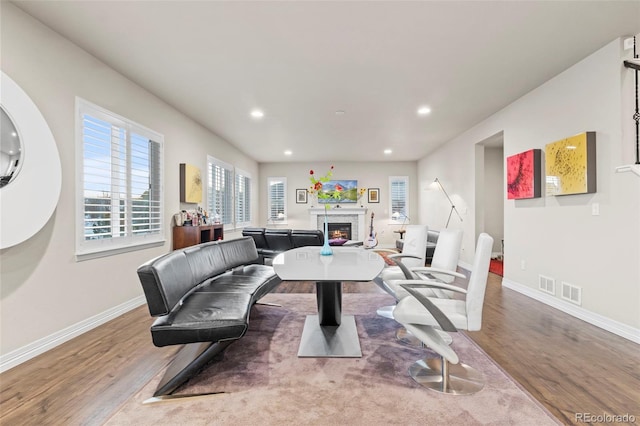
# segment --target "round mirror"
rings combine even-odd
[[[4,109],[0,107],[0,188],[6,185],[10,182],[15,179],[22,165],[21,157],[22,151],[21,141],[15,125]]]
[[[44,117],[36,105],[22,88],[7,75],[0,70],[0,82],[1,138],[0,154],[2,155],[0,174],[3,181],[0,190],[0,250],[22,243],[37,233],[51,217],[56,207],[61,190],[61,165],[56,143],[52,133]],[[10,137],[7,141],[5,133]]]

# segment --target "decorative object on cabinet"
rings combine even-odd
[[[557,195],[566,195],[590,193],[596,193],[596,137],[595,132],[586,132],[548,144],[545,148],[546,178],[546,196]]]
[[[201,172],[199,168],[195,166],[183,163],[180,163],[180,201],[188,203],[200,203],[202,200],[202,183]]]
[[[296,203],[301,204],[306,204],[307,202],[307,190],[305,189],[296,189]]]
[[[520,199],[539,198],[541,195],[541,149],[532,149],[507,157],[507,199]]]
[[[380,202],[379,197],[379,188],[368,188],[368,203],[378,203]]]
[[[223,225],[219,224],[210,224],[212,225],[189,226],[173,226],[173,249],[175,250],[190,246],[213,241],[223,240],[224,236]]]

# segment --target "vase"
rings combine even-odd
[[[327,217],[325,214],[324,229],[324,243],[319,253],[323,256],[328,256],[333,254],[332,248],[329,244],[328,227]]]

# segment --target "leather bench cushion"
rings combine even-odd
[[[185,254],[192,271],[193,279],[193,286],[198,284],[209,278],[220,274],[229,269],[226,264],[224,255],[219,242],[211,242],[188,247],[183,250]]]
[[[268,278],[234,274],[231,271],[213,278],[200,285],[195,291],[197,293],[245,293],[252,297],[261,286],[266,285]],[[275,274],[272,280],[281,280]]]
[[[175,251],[155,259],[150,260],[138,268],[137,272],[144,291],[150,313],[153,316],[165,315],[169,313],[174,306],[179,302],[181,298],[193,288],[195,284],[190,265],[183,251]]]
[[[179,307],[168,315],[160,317],[152,324],[151,331],[154,345],[161,347],[162,346],[200,342],[228,340],[241,338],[246,331],[248,324],[248,318],[252,301],[252,295],[244,293],[228,293],[194,292],[187,297]]]
[[[250,237],[242,237],[242,238],[231,240],[227,240],[216,242],[218,243],[223,254],[227,271],[241,265],[249,264],[255,262],[258,258],[258,254],[254,240]]]

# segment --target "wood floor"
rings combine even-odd
[[[468,333],[492,358],[564,424],[586,424],[576,417],[578,412],[593,415],[634,415],[636,424],[640,423],[640,349],[638,345],[553,309],[501,286],[499,276],[490,274],[485,303],[482,331]],[[149,332],[151,320],[145,305],[0,375],[0,425],[100,425],[129,398],[163,369],[176,352],[177,348],[157,348],[152,345]],[[346,283],[344,292],[381,292],[379,288],[369,283]],[[314,292],[314,284],[300,286],[280,285],[278,292]]]

